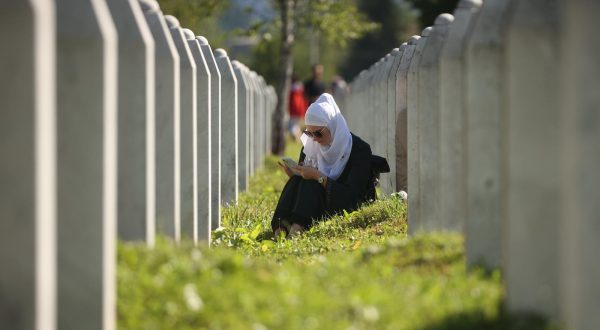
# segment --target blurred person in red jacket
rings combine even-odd
[[[308,106],[308,105],[304,96],[304,89],[303,84],[298,78],[295,74],[292,77],[292,83],[289,96],[289,114],[290,116],[288,124],[288,130],[291,135],[297,140],[295,141],[300,141],[301,132],[300,127],[306,111]]]

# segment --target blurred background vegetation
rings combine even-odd
[[[338,38],[327,38],[323,36],[324,31],[308,28],[297,30],[293,52],[293,64],[294,70],[302,80],[309,77],[311,63],[321,63],[325,66],[324,80],[329,83],[334,75],[340,75],[347,81],[408,39],[411,35],[420,33],[421,29],[432,24],[437,14],[445,12],[452,13],[459,0],[351,0],[368,21],[377,24],[377,28],[354,40],[341,44],[337,42]],[[277,86],[280,46],[280,29],[281,23],[276,3],[272,0],[159,0],[163,12],[177,17],[183,26],[192,29],[196,34],[206,36],[214,48],[225,48],[231,57],[248,65],[254,70],[263,75],[269,84]]]

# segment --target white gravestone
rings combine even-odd
[[[453,16],[449,14],[441,14],[436,18],[434,28],[428,39],[427,44],[421,57],[419,68],[419,130],[420,184],[419,191],[421,203],[421,217],[418,228],[427,231],[444,229],[443,227],[440,200],[440,145],[439,126],[440,107],[439,100],[440,94],[439,61],[441,52],[449,27],[453,20]]]
[[[406,46],[403,51],[400,63],[396,72],[395,77],[396,81],[395,88],[396,101],[395,102],[396,119],[395,123],[395,139],[394,141],[396,153],[391,161],[396,163],[396,191],[407,191],[407,183],[408,167],[407,163],[408,141],[407,112],[407,103],[408,71],[420,36],[412,36],[408,41]]]
[[[55,42],[55,10],[53,2],[44,0],[30,1],[13,0],[0,2],[0,43],[5,46],[0,53],[0,76],[5,77],[0,82],[0,99],[2,103],[0,114],[0,183],[0,264],[2,268],[0,273],[0,328],[19,330],[33,329],[44,330],[56,330],[56,181],[56,171]]]
[[[211,157],[211,200],[211,231],[220,227],[221,212],[220,208],[221,204],[221,101],[221,75],[218,68],[210,46],[207,39],[199,35],[197,38],[199,42],[208,67],[211,75]]]
[[[421,36],[417,43],[410,66],[408,70],[407,79],[407,142],[408,146],[407,173],[407,183],[409,191],[408,202],[408,230],[409,234],[415,234],[421,225],[421,221],[420,174],[420,156],[419,137],[420,133],[419,118],[420,114],[419,93],[419,66],[423,50],[427,44],[427,40],[433,28],[429,26],[422,31]]]
[[[196,175],[198,216],[196,233],[199,241],[210,244],[211,238],[211,147],[212,138],[211,133],[211,75],[205,58],[200,47],[199,41],[191,30],[187,29],[183,29],[190,50],[196,64],[196,94],[197,100],[196,121],[197,137],[195,141],[195,146],[197,161]]]
[[[271,138],[273,130],[273,124],[272,117],[275,111],[276,106],[277,102],[277,93],[274,86],[270,85],[268,86],[269,90],[269,106],[267,110],[268,111],[267,130],[268,133],[267,138],[267,153],[270,154],[272,149],[272,142]]]
[[[363,130],[365,134],[363,138],[366,142],[370,144],[373,153],[377,153],[377,143],[376,139],[377,137],[374,131],[376,130],[376,102],[374,94],[373,85],[376,84],[376,79],[375,74],[379,65],[379,62],[375,62],[368,70],[365,82],[364,97],[364,106],[365,112],[361,115],[362,119],[361,122],[364,126]]]
[[[140,0],[140,4],[153,37],[154,42],[155,80],[154,88],[155,102],[155,170],[156,232],[179,241],[179,233],[176,229],[175,216],[175,137],[176,133],[175,114],[179,114],[179,63],[180,59],[170,33],[158,4],[155,0]]]
[[[382,60],[382,64],[378,76],[378,86],[377,90],[378,94],[378,111],[381,119],[377,125],[376,136],[377,134],[380,147],[380,151],[379,155],[389,160],[388,151],[388,116],[389,113],[388,108],[388,89],[387,85],[389,73],[393,64],[394,58],[389,52]],[[393,190],[390,180],[390,173],[386,173],[380,175],[380,184],[382,195],[389,195]]]
[[[232,64],[237,81],[238,107],[238,186],[240,191],[243,191],[247,189],[249,175],[248,174],[248,136],[249,132],[248,127],[248,120],[250,93],[250,87],[247,79],[245,70],[242,64],[234,60]]]
[[[178,21],[175,17],[166,14],[165,18],[180,58],[180,107],[179,118],[175,117],[176,128],[178,125],[180,134],[175,136],[176,165],[175,198],[176,202],[175,207],[176,224],[179,223],[179,229],[181,236],[197,242],[197,203],[196,168],[197,164],[196,145],[197,136],[196,117],[196,65]]]
[[[98,329],[115,329],[116,271],[117,142],[117,34],[106,3],[98,0],[57,0],[57,147],[57,229],[58,329],[78,329],[85,325]]]
[[[260,75],[257,75],[257,79],[259,87],[258,110],[256,120],[256,132],[258,133],[256,137],[257,147],[257,157],[258,155],[257,163],[257,167],[261,167],[263,163],[264,157],[264,129],[265,111],[266,87],[264,81]]]
[[[382,175],[382,180],[389,189],[388,193],[397,191],[396,182],[396,164],[395,160],[396,150],[395,140],[396,134],[396,104],[398,95],[396,93],[396,72],[401,61],[403,51],[406,47],[406,43],[404,43],[398,48],[394,48],[391,53],[391,64],[388,70],[385,78],[387,87],[387,120],[385,124],[387,125],[386,147],[387,149],[386,156],[390,169],[390,173]]]
[[[118,179],[118,237],[124,240],[143,240],[150,246],[154,246],[155,224],[155,207],[154,203],[155,193],[154,152],[155,148],[154,137],[154,114],[155,108],[154,83],[154,42],[138,2],[134,0],[106,0],[118,33]]]
[[[256,114],[258,110],[258,106],[259,88],[257,81],[257,76],[254,71],[250,71],[249,75],[252,88],[252,102],[250,111],[249,116],[249,126],[250,130],[249,139],[249,155],[250,173],[254,174],[256,170],[256,133]]]
[[[238,136],[237,125],[238,127],[237,110],[237,80],[229,59],[224,49],[217,49],[213,52],[221,75],[221,95],[222,99],[221,106],[221,119],[224,124],[221,128],[221,142],[222,154],[221,165],[222,197],[222,201],[226,203],[236,203],[238,195]]]
[[[557,319],[560,299],[558,294],[559,248],[560,235],[558,230],[561,202],[559,181],[560,145],[559,126],[559,53],[560,47],[557,36],[559,32],[559,0],[531,0],[517,2],[511,17],[508,31],[505,75],[508,83],[508,129],[503,136],[508,147],[507,157],[508,205],[504,234],[503,276],[506,286],[506,306],[509,311],[522,311],[538,313],[550,319]]]
[[[349,94],[347,104],[347,111],[343,114],[351,131],[356,134],[360,134],[356,129],[356,109],[358,106],[358,97],[360,81],[360,75],[358,75],[349,83]]]
[[[256,84],[256,79],[255,74],[252,70],[248,70],[248,80],[250,83],[250,87],[251,91],[250,96],[250,106],[248,116],[248,126],[249,130],[248,139],[248,146],[249,148],[248,153],[249,173],[250,175],[254,174],[255,170],[255,158],[254,141],[256,132],[254,131],[255,119],[256,100],[258,91],[258,87]]]
[[[491,268],[500,267],[501,248],[502,218],[501,210],[503,192],[506,188],[501,178],[503,164],[501,135],[505,130],[500,119],[504,116],[505,102],[503,69],[504,35],[509,3],[503,0],[488,0],[483,3],[467,44],[466,58],[467,76],[466,97],[467,165],[467,219],[465,229],[465,244],[467,264],[471,266],[476,264]]]
[[[574,330],[600,329],[600,286],[598,282],[600,275],[600,264],[598,260],[600,224],[597,217],[600,213],[600,173],[597,168],[600,163],[600,153],[598,149],[600,142],[600,118],[597,113],[600,108],[600,100],[598,92],[600,88],[600,67],[597,62],[600,57],[600,40],[597,36],[598,26],[597,16],[600,11],[600,3],[592,0],[572,0],[564,5],[563,25],[561,54],[562,58],[561,87],[564,96],[560,113],[561,142],[562,188],[563,208],[561,222],[562,271],[560,275],[562,284],[561,315],[565,317],[566,328]]]
[[[353,103],[352,118],[349,122],[349,126],[351,131],[365,140],[365,142],[367,138],[366,131],[363,127],[367,125],[364,121],[364,116],[368,113],[365,106],[366,102],[366,96],[365,98],[367,80],[369,73],[367,70],[362,70],[358,77],[356,85],[353,94],[355,95],[355,99],[356,103]]]
[[[440,159],[440,194],[443,228],[456,231],[463,232],[466,215],[466,171],[465,161],[466,155],[465,151],[466,145],[465,89],[466,82],[465,67],[465,42],[482,2],[481,0],[462,0],[454,12],[454,19],[443,48],[440,60]]]
[[[387,119],[387,114],[385,109],[383,106],[387,92],[382,86],[383,80],[383,76],[387,66],[386,57],[381,58],[377,61],[373,70],[373,82],[370,86],[370,91],[373,116],[372,117],[370,130],[373,138],[371,146],[373,154],[379,155],[385,157],[385,146],[384,141],[386,140],[385,131],[388,125],[384,125]],[[383,190],[381,183],[379,187]]]

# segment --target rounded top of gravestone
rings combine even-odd
[[[227,57],[227,53],[224,49],[220,48],[217,49],[213,51],[215,52],[213,52],[216,58],[217,57]]]
[[[422,30],[421,36],[424,37],[428,37],[433,29],[433,27],[429,26],[431,27],[426,27],[426,28]]]
[[[400,49],[398,48],[394,48],[391,53],[392,56],[396,56],[400,53]]]
[[[401,44],[398,49],[398,53],[402,52],[403,51],[404,51],[407,46],[407,42],[405,42]]]
[[[234,61],[231,61],[232,66],[237,69],[244,72],[246,71],[245,68],[244,64],[236,60],[232,60]]]
[[[414,35],[410,37],[408,41],[408,45],[413,45],[417,44],[417,41],[422,37],[415,35]]]
[[[481,7],[482,3],[482,0],[461,0],[457,6],[457,8],[464,8],[466,9],[477,8]]]
[[[146,12],[156,12],[160,11],[160,7],[157,1],[155,0],[139,0],[140,5],[143,11]]]
[[[209,45],[209,43],[207,39],[203,36],[196,36],[196,38],[202,46],[203,45]]]
[[[165,19],[169,28],[173,28],[180,27],[180,24],[177,18],[171,15],[165,15]]]
[[[190,29],[185,28],[181,30],[184,32],[183,33],[187,40],[194,40],[195,38],[195,34]]]
[[[447,13],[443,13],[443,14],[438,15],[436,19],[435,20],[434,25],[446,25],[454,21],[454,16],[452,15]]]

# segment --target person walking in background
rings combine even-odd
[[[300,126],[305,114],[306,110],[308,106],[307,102],[304,96],[304,89],[303,84],[298,78],[295,73],[292,77],[292,82],[289,97],[289,113],[288,130],[290,134],[294,137],[297,142],[300,142],[301,131],[300,130]]]
[[[348,86],[345,80],[339,75],[334,75],[330,87],[330,92],[335,99],[343,114],[343,110],[346,109],[346,98],[348,94]]]
[[[311,104],[319,98],[319,96],[325,92],[325,85],[322,80],[323,70],[323,65],[319,64],[312,65],[312,75],[309,79],[304,82],[304,94],[309,106]]]

